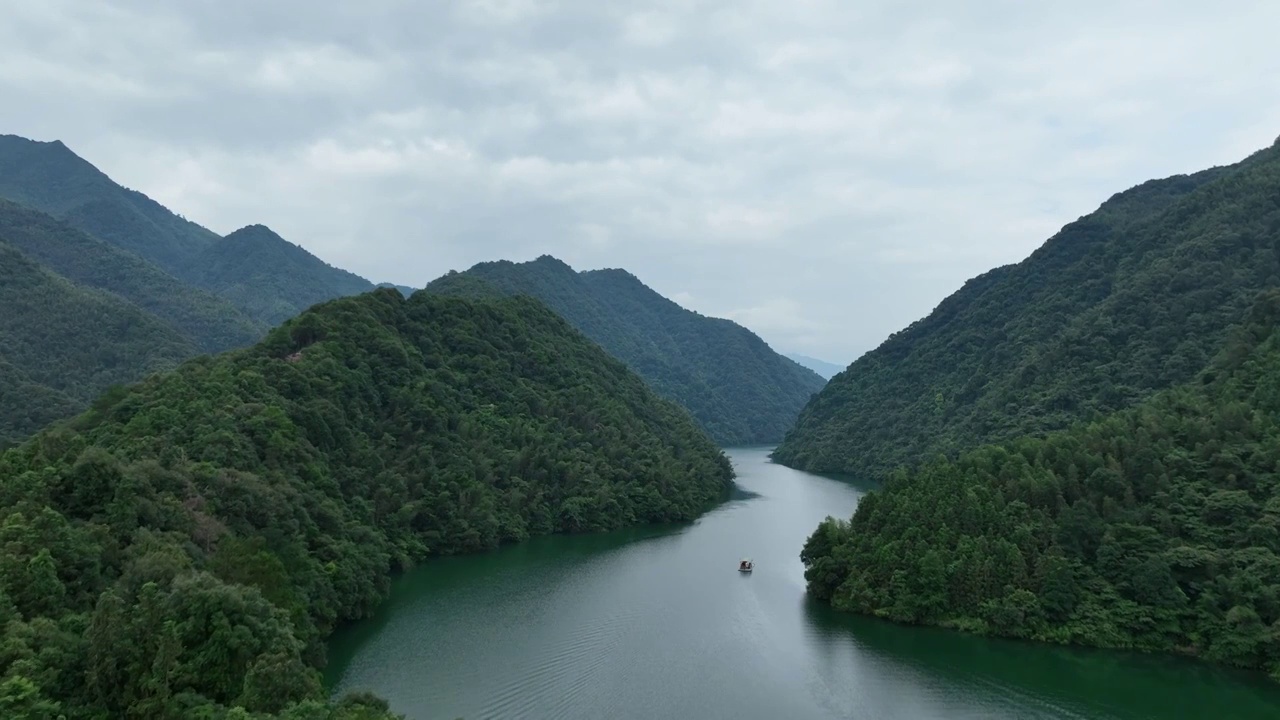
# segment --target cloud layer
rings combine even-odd
[[[623,267],[692,309],[745,323],[777,348],[846,363],[929,310],[970,276],[1025,256],[1065,223],[1140,180],[1236,161],[1280,135],[1280,54],[1272,50],[1280,3],[1232,2],[1229,12],[1198,2],[1015,2],[661,1],[614,4],[574,0],[475,0],[471,2],[191,2],[0,0],[0,131],[63,141],[113,177],[220,233],[260,221],[331,262],[373,279],[417,286],[478,261],[554,254],[578,268]]]

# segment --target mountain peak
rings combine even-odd
[[[233,238],[240,240],[251,240],[255,241],[272,240],[287,241],[269,227],[262,224],[254,223],[242,227],[225,236],[223,240],[229,240]]]
[[[446,275],[428,285],[428,292],[478,298],[493,294],[532,296],[545,304],[605,350],[640,374],[658,393],[684,406],[717,441],[727,445],[775,442],[782,437],[807,399],[825,383],[820,376],[778,355],[750,330],[730,321],[704,317],[664,297],[625,270],[612,269],[575,272],[568,264],[545,254],[532,261],[517,264],[507,261],[480,263],[463,273]]]
[[[568,272],[576,274],[577,272],[574,268],[565,262],[549,254],[542,254],[528,264],[546,269],[552,269],[563,272]]]
[[[0,143],[6,143],[31,147],[45,147],[64,150],[71,152],[69,148],[59,139],[55,139],[48,141],[41,141],[14,134],[0,134]]]
[[[375,288],[368,280],[329,264],[299,245],[285,239],[265,225],[251,224],[232,232],[210,247],[201,260],[199,282],[248,309],[253,316],[274,325],[296,315],[314,304],[341,296],[362,294]]]
[[[121,186],[88,161],[76,154],[61,140],[43,142],[13,135],[2,135],[0,139],[0,196],[26,205],[64,221],[87,233],[147,260],[180,279],[191,280],[190,264],[218,235],[176,215],[142,193]]]

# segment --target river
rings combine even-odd
[[[806,537],[825,515],[849,516],[867,486],[789,469],[768,461],[768,447],[729,450],[738,475],[731,499],[691,524],[590,536],[545,537],[486,554],[432,561],[396,580],[391,598],[375,617],[335,634],[326,681],[335,694],[373,690],[411,720],[517,718],[649,719],[672,718],[918,720],[1081,718],[1108,720],[1191,718],[1280,718],[1280,687],[1262,678],[1176,658],[1065,648],[982,638],[834,613],[807,600],[798,553]],[[746,555],[756,560],[753,574],[736,572],[737,561]]]

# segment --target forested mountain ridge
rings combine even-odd
[[[39,142],[12,135],[0,135],[0,197],[40,210],[114,246],[134,254],[184,282],[221,295],[252,320],[268,328],[320,301],[372,290],[373,283],[328,264],[259,225],[251,225],[225,237],[178,216],[140,192],[124,188],[58,141]]]
[[[1026,260],[973,278],[931,313],[854,362],[811,400],[773,456],[780,462],[809,470],[850,472],[871,478],[945,454],[951,456],[980,445],[1061,429],[1078,419],[1129,407],[1154,392],[1187,380],[1205,365],[1257,292],[1280,285],[1280,146],[1272,146],[1234,165],[1144,183],[1110,199],[1093,213],[1067,225]]]
[[[14,246],[49,270],[77,284],[114,293],[165,322],[204,352],[217,352],[253,344],[266,333],[268,326],[252,321],[219,296],[180,281],[137,256],[91,236],[65,223],[33,209],[0,199],[0,240]]]
[[[733,473],[729,461],[681,407],[657,397],[639,378],[540,303],[526,297],[476,301],[418,293],[406,300],[394,290],[326,302],[285,323],[252,348],[201,358],[100,399],[92,410],[0,456],[0,532],[6,548],[0,567],[0,613],[9,623],[0,660],[0,697],[20,693],[26,706],[52,708],[71,717],[246,717],[232,707],[289,719],[383,717],[378,707],[329,714],[314,667],[323,662],[323,638],[341,621],[364,617],[387,595],[390,574],[435,554],[480,550],[538,534],[691,519],[726,493]]]
[[[183,279],[201,251],[220,240],[216,233],[177,216],[145,195],[122,187],[59,141],[40,142],[13,135],[0,135],[0,196],[40,210],[134,254]]]
[[[195,346],[171,327],[114,294],[80,286],[50,272],[5,241],[6,234],[0,230],[0,338],[0,448],[24,438],[46,424],[82,409],[95,397],[114,384],[136,380],[149,373],[173,367],[199,352]]]
[[[969,451],[953,462],[939,459],[912,473],[900,471],[881,489],[863,497],[850,523],[828,518],[808,540],[802,553],[810,592],[844,610],[873,614],[901,622],[943,625],[975,632],[1055,642],[1185,653],[1222,663],[1267,670],[1280,681],[1280,460],[1280,291],[1263,296],[1214,363],[1192,382],[1158,394],[1134,408],[1048,435]]]
[[[276,325],[317,303],[343,296],[360,294],[375,288],[371,282],[344,270],[329,265],[297,245],[285,240],[265,226],[251,225],[235,231],[205,250],[199,261],[194,277],[197,283],[214,291],[268,324]]]
[[[713,438],[724,446],[776,442],[787,431],[807,399],[826,382],[812,371],[775,352],[754,333],[731,321],[703,316],[685,309],[654,291],[628,272],[616,269],[578,272],[556,258],[545,256],[523,264],[504,261],[481,263],[462,273],[453,272],[427,284],[428,292],[473,297],[526,294],[539,299],[642,377],[657,393],[684,406]]]

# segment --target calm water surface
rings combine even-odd
[[[784,468],[767,461],[768,447],[730,450],[739,477],[733,499],[691,525],[593,536],[543,538],[484,555],[434,561],[400,578],[379,616],[339,632],[332,641],[328,682],[335,694],[371,689],[412,720],[514,718],[650,719],[671,718],[917,720],[1083,718],[1194,718],[1243,720],[1280,718],[1280,687],[1261,679],[1171,658],[1061,648],[970,637],[946,631],[906,627],[832,612],[807,601],[798,553],[806,537],[826,514],[847,517],[868,487]],[[745,555],[757,561],[752,575],[737,573],[736,562]]]

